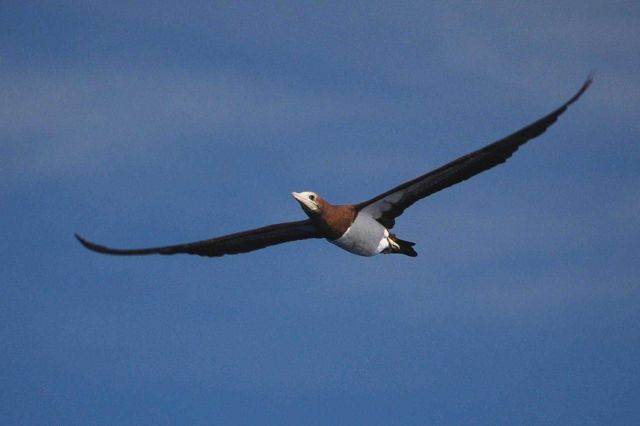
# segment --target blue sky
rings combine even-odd
[[[3,278],[0,290],[0,423],[9,424],[633,424],[640,415],[640,282],[640,147],[640,8],[636,2],[416,2],[280,3],[245,2],[8,2],[0,15],[0,190]],[[189,256],[121,258],[90,254],[73,239],[74,231],[110,246],[134,247],[180,243],[305,216],[289,192],[314,189],[334,203],[359,202],[507,134],[551,111],[571,96],[590,72],[595,72],[595,85],[545,134],[520,150],[508,163],[413,205],[397,222],[397,235],[417,243],[418,258],[398,256],[356,257],[320,240],[292,243],[244,255],[210,259]]]

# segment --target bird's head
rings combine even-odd
[[[307,215],[312,216],[321,214],[324,202],[324,201],[319,195],[314,192],[309,191],[299,192],[292,192],[292,196],[298,201],[303,209]]]

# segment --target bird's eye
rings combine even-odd
[[[314,194],[310,194],[308,198],[312,201],[313,201],[317,198],[316,197]]]

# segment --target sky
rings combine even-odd
[[[636,424],[640,415],[640,144],[640,4],[630,1],[496,2],[311,2],[8,1],[0,13],[0,175],[2,285],[0,289],[0,424],[282,424],[583,425]],[[315,190],[333,203],[358,203],[504,136],[545,115],[567,100],[593,72],[594,85],[547,133],[523,147],[507,163],[417,203],[400,217],[393,232],[415,243],[419,256],[356,257],[322,240],[294,242],[246,254],[212,259],[193,256],[110,257],[86,251],[73,237],[74,231],[101,244],[117,247],[142,247],[181,243],[305,217],[291,191]]]

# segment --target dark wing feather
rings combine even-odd
[[[90,250],[105,254],[118,255],[136,255],[159,254],[168,255],[182,253],[193,254],[201,256],[216,257],[231,254],[243,253],[286,242],[312,238],[322,238],[310,219],[302,221],[292,222],[271,225],[260,228],[191,243],[160,247],[140,249],[113,249],[90,242],[76,234],[75,236],[83,246]]]
[[[565,110],[580,97],[593,81],[590,76],[576,94],[559,108],[539,120],[504,138],[485,147],[457,159],[441,167],[396,187],[365,202],[356,205],[357,211],[364,211],[370,214],[387,228],[392,228],[395,223],[395,218],[401,215],[403,211],[417,201],[434,193],[465,180],[506,161],[521,145],[545,132],[548,127],[552,125]]]

